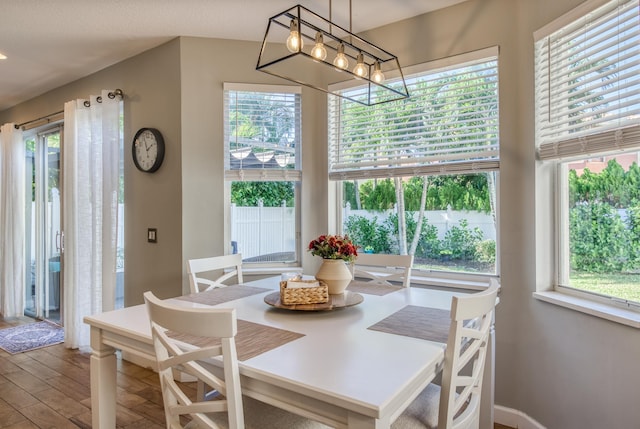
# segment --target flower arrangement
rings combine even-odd
[[[357,258],[357,247],[347,235],[343,236],[339,235],[322,235],[310,242],[308,248],[312,255],[321,257],[324,259],[341,259],[347,262],[351,262]]]

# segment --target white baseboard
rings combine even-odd
[[[546,429],[545,427],[526,414],[518,410],[498,405],[494,405],[494,419],[496,423],[518,429]]]

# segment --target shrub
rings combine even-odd
[[[378,225],[376,216],[370,220],[365,217],[357,215],[352,215],[347,218],[344,224],[345,232],[359,248],[363,249],[367,248],[371,248],[374,253],[390,253],[391,249],[390,236],[390,231],[383,225]]]
[[[449,250],[453,259],[473,260],[476,255],[476,246],[483,238],[483,232],[477,227],[472,230],[468,228],[468,222],[465,218],[459,221],[459,226],[452,226],[446,233],[442,245],[442,249]]]
[[[477,243],[476,248],[476,256],[478,261],[493,264],[496,260],[496,242],[493,240],[484,240]]]
[[[629,232],[620,216],[611,205],[601,202],[583,202],[578,204],[570,210],[569,218],[570,224],[570,238],[571,268],[580,271],[598,273],[616,271],[620,271],[628,264],[630,257]]]

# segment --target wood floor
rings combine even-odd
[[[89,353],[76,350],[68,350],[61,344],[31,351],[12,355],[0,349],[0,428],[20,429],[45,428],[65,429],[70,428],[91,428],[91,415],[89,369]],[[164,429],[164,417],[158,377],[154,372],[118,359],[117,427],[125,429]],[[0,329],[33,322],[30,318],[8,319],[0,319]],[[495,424],[495,429],[511,429],[504,426]]]

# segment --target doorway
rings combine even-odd
[[[61,126],[40,132],[25,139],[26,170],[25,245],[26,275],[24,315],[48,320],[61,324],[63,308],[63,271],[64,265],[63,254],[64,238],[62,228],[63,217],[61,199],[62,184]]]

